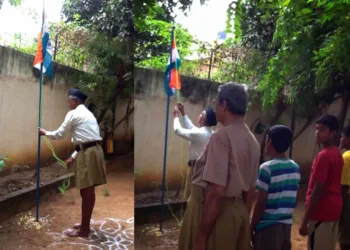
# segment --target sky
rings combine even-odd
[[[187,18],[182,12],[176,12],[177,15],[176,20],[177,23],[181,24],[190,31],[192,35],[196,36],[199,40],[208,42],[212,42],[216,40],[219,31],[225,31],[226,21],[226,11],[229,5],[232,0],[210,0],[206,5],[200,5],[200,0],[195,0],[191,8],[191,9],[188,13]]]
[[[226,15],[226,11],[229,4],[232,0],[211,0],[204,5],[201,5],[199,0],[194,0],[194,2],[186,17],[182,11],[175,11],[176,16],[175,21],[180,24],[185,28],[195,37],[202,41],[213,43],[216,39],[219,31],[225,31]],[[32,42],[33,38],[37,36],[40,31],[42,6],[42,0],[23,0],[21,6],[17,7],[11,7],[8,2],[8,0],[5,0],[0,11],[0,23],[2,24],[6,23],[8,25],[0,25],[0,37],[3,37],[9,43],[13,38],[14,34],[21,33],[22,37],[22,42],[28,41],[28,44]],[[56,22],[60,20],[61,16],[61,11],[64,0],[46,0],[46,7],[47,17],[49,22]],[[198,57],[195,52],[197,49],[194,44],[191,48],[194,54],[189,59],[193,57],[193,59]]]
[[[24,38],[30,40],[39,34],[41,26],[42,6],[42,0],[23,0],[21,5],[17,7],[10,7],[8,0],[5,0],[2,7],[0,11],[0,36],[5,36],[8,40],[12,36],[17,33],[21,33]],[[64,0],[51,0],[46,2],[46,7],[47,17],[49,22],[55,22],[60,20],[60,16],[62,5]],[[37,20],[33,20],[33,16],[38,16]],[[5,23],[6,25],[1,25]]]

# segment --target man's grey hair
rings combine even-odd
[[[81,99],[75,96],[71,95],[69,95],[69,99],[75,100],[76,101],[80,103],[84,103]]]
[[[219,104],[222,104],[224,100],[225,101],[226,101],[228,109],[232,114],[243,115],[246,113],[248,104],[248,89],[246,85],[232,82],[230,82],[223,85],[220,85],[218,89],[218,98]]]

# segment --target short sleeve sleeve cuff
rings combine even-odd
[[[267,192],[269,188],[271,177],[269,169],[267,164],[264,164],[260,166],[259,173],[256,186],[257,189],[262,191],[266,191]]]

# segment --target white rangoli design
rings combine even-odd
[[[91,220],[91,232],[89,238],[72,238],[65,236],[63,232],[61,233],[46,233],[54,237],[54,242],[49,246],[66,245],[75,245],[85,247],[89,250],[128,250],[134,243],[134,218],[130,218],[126,220],[117,219],[113,218],[109,218],[99,221],[95,221]]]

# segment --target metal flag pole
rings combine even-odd
[[[42,112],[42,95],[43,75],[43,62],[41,62],[40,71],[39,93],[39,107],[38,128],[38,142],[37,159],[36,180],[36,222],[40,221],[39,220],[39,210],[40,190],[40,169],[41,149],[41,137],[39,134],[39,129],[41,128]],[[41,31],[41,35],[42,37],[45,15],[45,0],[43,0],[42,24]]]
[[[164,150],[163,163],[163,167],[162,186],[161,207],[160,220],[160,231],[162,231],[163,222],[164,214],[164,197],[166,185],[165,181],[166,177],[166,170],[167,154],[168,134],[169,111],[170,101],[170,96],[168,93],[167,97],[166,112],[165,131]],[[172,29],[171,33],[170,52],[170,66],[169,83],[171,79],[172,54],[172,45],[174,34],[175,26],[173,26]]]

